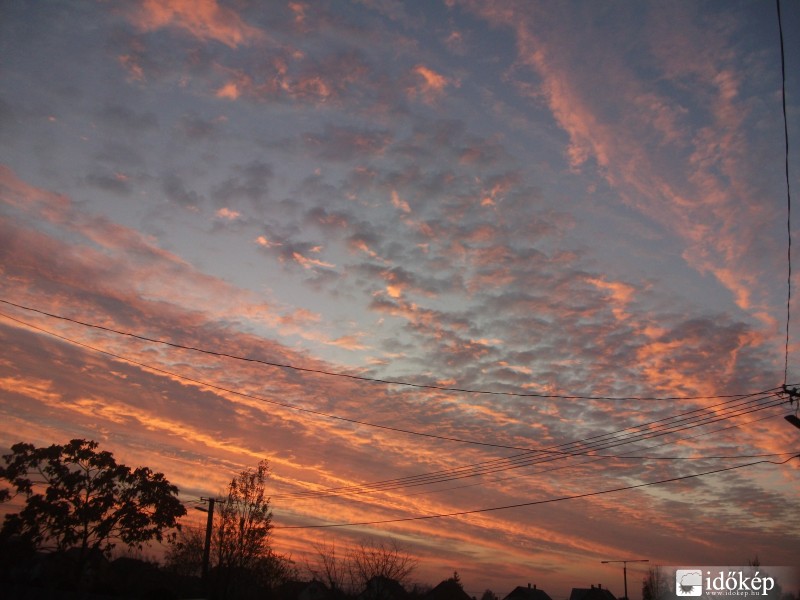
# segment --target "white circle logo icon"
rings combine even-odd
[[[702,596],[703,591],[702,582],[702,572],[699,570],[676,570],[676,583],[675,590],[677,596],[692,596],[697,597]]]

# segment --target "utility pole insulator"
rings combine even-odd
[[[796,387],[790,387],[784,384],[782,387],[782,391],[778,394],[788,396],[788,402],[791,404],[797,401],[800,405],[800,390]]]

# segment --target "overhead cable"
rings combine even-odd
[[[784,170],[786,187],[787,209],[787,236],[788,240],[787,255],[788,270],[787,279],[786,330],[785,335],[785,349],[784,386],[787,382],[789,361],[791,301],[792,293],[792,242],[791,219],[791,194],[789,170],[789,140],[786,104],[786,83],[785,52],[781,13],[780,0],[776,0],[780,48],[781,70],[781,92],[784,138]]]
[[[413,492],[405,492],[404,496],[411,496],[426,495],[484,485],[488,483],[496,483],[519,479],[519,474],[512,477],[494,477],[480,482],[476,482],[443,488]],[[677,442],[702,436],[754,423],[768,419],[773,419],[775,415],[767,415],[759,418],[698,434],[694,436],[686,436],[670,442],[664,442],[643,448],[647,450]],[[603,461],[608,459],[601,457],[594,458],[590,457],[586,460],[527,472],[522,476],[529,476],[582,467],[588,464]],[[707,459],[762,458],[796,455],[796,452],[784,452],[782,453],[770,453],[747,455],[718,457],[712,456],[706,457]],[[675,459],[677,457],[668,457]]]
[[[512,392],[475,389],[416,383],[405,381],[375,378],[347,373],[317,369],[276,362],[172,342],[104,326],[53,313],[0,298],[0,302],[16,308],[90,328],[136,339],[143,341],[218,357],[258,364],[266,366],[320,375],[386,385],[392,385],[446,392],[533,398],[572,400],[627,401],[667,401],[735,398],[749,395],[749,393],[739,394],[700,396],[670,396],[666,397],[565,395],[528,392]]]
[[[760,398],[768,403],[736,408],[723,415],[716,414],[697,416],[695,421],[675,427],[673,422],[668,428],[643,431],[638,435],[625,438],[612,438],[588,444],[584,441],[571,442],[535,451],[427,473],[369,483],[277,495],[281,498],[307,498],[349,495],[387,491],[400,488],[416,487],[481,476],[581,456],[599,460],[617,459],[622,460],[683,460],[736,459],[782,456],[789,453],[728,456],[682,457],[669,456],[615,455],[597,454],[597,450],[604,450],[667,435],[749,414],[782,405],[785,401]],[[647,450],[680,440],[669,442],[645,448]],[[648,423],[637,427],[645,428],[653,424]],[[569,446],[577,446],[577,449],[569,450]]]
[[[304,413],[351,424],[430,439],[478,446],[530,452],[547,452],[547,450],[506,444],[502,444],[416,431],[408,429],[374,423],[362,420],[345,417],[313,409],[302,407],[252,394],[235,390],[183,375],[111,352],[64,336],[0,312],[0,316],[35,330],[70,343],[155,372],[167,375],[214,390]],[[770,389],[761,393],[770,393]],[[742,399],[737,396],[735,400]]]
[[[414,521],[463,516],[533,506],[596,496],[686,480],[739,469],[761,464],[768,464],[783,465],[795,458],[800,458],[800,454],[795,454],[791,457],[779,462],[763,460],[677,477],[592,492],[500,506],[453,512],[422,515],[400,518],[356,522],[307,525],[275,525],[273,529],[307,529],[338,528],[362,526],[369,526]]]
[[[569,457],[589,454],[590,451],[614,446],[613,442],[620,442],[629,443],[645,439],[641,434],[649,429],[652,434],[679,432],[681,428],[666,430],[666,426],[673,426],[678,423],[693,419],[703,418],[708,419],[708,415],[701,415],[694,417],[687,416],[705,411],[712,412],[713,417],[713,410],[728,404],[727,408],[742,408],[742,403],[734,407],[730,406],[733,401],[728,401],[708,407],[701,408],[656,420],[628,427],[620,430],[599,434],[580,440],[568,442],[528,451],[507,457],[498,458],[467,465],[416,476],[411,476],[407,479],[443,474],[449,474],[474,467],[493,466],[528,458],[539,453],[543,453]],[[761,397],[750,402],[759,402],[768,398]],[[766,407],[783,404],[782,400]],[[604,458],[620,458],[615,456],[600,456]],[[707,421],[699,424],[706,424],[713,421]],[[331,492],[340,488],[331,488]],[[627,438],[619,437],[628,434]],[[731,415],[718,420],[737,415]],[[636,457],[640,458],[653,458],[651,457]],[[654,429],[661,426],[663,429]],[[655,434],[647,437],[656,437]],[[594,453],[590,456],[599,456]]]

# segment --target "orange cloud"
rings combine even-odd
[[[0,202],[15,213],[16,222],[0,219],[0,237],[10,230],[14,230],[14,236],[7,236],[7,250],[15,256],[14,268],[1,269],[8,281],[18,278],[14,297],[23,302],[38,306],[38,296],[45,295],[57,303],[60,296],[37,286],[43,281],[75,286],[97,288],[118,287],[117,297],[145,312],[149,302],[163,302],[164,310],[186,302],[210,319],[235,314],[257,326],[272,328],[284,335],[296,335],[304,339],[331,344],[331,339],[320,332],[317,316],[292,306],[274,307],[264,302],[262,298],[195,270],[180,258],[161,248],[148,236],[101,218],[84,214],[75,208],[69,198],[34,187],[18,178],[10,168],[0,166]],[[94,243],[69,245],[25,227],[26,222],[38,224],[45,221],[64,229],[76,240],[89,240]],[[306,268],[334,268],[335,265],[297,253],[293,259]],[[281,245],[262,235],[254,241],[265,248]],[[70,257],[70,261],[54,265],[53,257]],[[219,215],[231,219],[236,211],[224,210]],[[28,275],[35,270],[41,279],[37,280]],[[310,252],[320,252],[320,247],[311,247]]]
[[[612,310],[615,317],[618,321],[626,320],[630,315],[626,312],[625,308],[631,301],[635,292],[635,288],[627,284],[620,282],[611,282],[601,279],[591,278],[587,281],[599,289],[609,293],[613,304]]]
[[[222,98],[230,100],[234,100],[238,99],[241,93],[239,88],[235,81],[229,81],[216,91],[215,95],[220,98]]]
[[[382,260],[379,256],[376,251],[373,250],[365,240],[361,239],[352,239],[348,244],[351,249],[360,251],[375,259]]]
[[[131,21],[139,28],[145,31],[152,31],[168,27],[180,29],[201,40],[213,40],[234,48],[262,40],[266,36],[261,30],[248,24],[231,8],[220,6],[216,0],[143,0],[130,14]]]
[[[451,85],[458,86],[458,82],[448,78],[423,65],[417,65],[411,70],[414,77],[414,85],[407,89],[409,96],[413,98],[419,96],[426,102],[430,103],[433,102],[441,96],[447,86]]]
[[[659,34],[651,43],[664,77],[690,78],[698,84],[697,96],[684,104],[638,79],[622,55],[603,45],[603,63],[581,55],[578,47],[566,45],[557,30],[568,17],[563,13],[545,14],[534,9],[522,11],[472,3],[473,7],[492,22],[511,28],[516,34],[519,61],[541,76],[541,85],[523,92],[545,101],[558,125],[569,135],[564,156],[575,171],[596,165],[599,175],[633,208],[675,234],[686,244],[681,258],[695,271],[712,274],[730,293],[735,304],[770,328],[773,324],[766,319],[769,292],[757,284],[763,269],[752,249],[758,243],[752,234],[741,235],[743,214],[752,222],[769,222],[769,208],[751,183],[752,159],[742,127],[751,108],[743,94],[743,75],[734,68],[734,57],[727,51],[714,51],[730,43],[718,31],[709,35],[698,27],[690,11],[655,11],[675,21],[656,26]],[[695,101],[712,114],[710,125],[698,130],[692,128],[690,106]],[[613,92],[615,108],[612,112],[597,100],[601,87]],[[668,169],[680,169],[682,177],[671,177]],[[482,202],[490,205],[494,199],[487,194]],[[606,44],[606,40],[597,38],[596,44]]]
[[[18,178],[12,170],[4,165],[0,164],[0,201],[19,209],[39,211],[44,218],[53,222],[62,223],[68,220],[68,214],[71,207],[71,201],[66,196],[53,193],[37,188]]]
[[[215,90],[216,97],[229,100],[236,100],[241,97],[261,101],[267,101],[283,96],[299,100],[314,102],[325,102],[331,99],[338,93],[337,86],[346,84],[348,80],[344,74],[335,84],[328,74],[321,74],[313,73],[291,76],[286,73],[286,66],[280,60],[273,60],[274,75],[263,80],[256,80],[250,74],[240,70],[222,69],[225,73],[228,80]]]
[[[278,247],[282,245],[281,243],[277,242],[273,242],[269,240],[266,236],[261,235],[256,238],[255,243],[260,246],[264,248],[269,248]]]
[[[317,267],[326,268],[334,268],[336,265],[329,263],[316,259],[307,257],[298,252],[293,252],[292,257],[295,261],[305,268],[310,269]]]
[[[393,205],[398,209],[407,214],[411,212],[408,202],[400,198],[400,197],[396,190],[392,190],[391,195],[391,200]]]
[[[306,12],[309,7],[305,4],[298,2],[290,2],[288,6],[294,15],[295,24],[299,26],[303,25],[306,19]]]
[[[237,219],[241,217],[241,213],[235,210],[230,209],[226,207],[223,207],[216,212],[216,216],[222,219],[232,221]]]
[[[343,336],[327,342],[330,345],[340,347],[349,350],[363,350],[369,347],[362,342],[363,334],[357,334],[353,335]]]
[[[554,116],[564,130],[569,134],[570,142],[566,152],[573,169],[577,169],[592,157],[602,169],[610,165],[609,149],[606,142],[610,134],[603,125],[597,121],[596,116],[573,85],[567,71],[559,68],[555,62],[555,58],[547,54],[546,46],[533,39],[528,30],[520,30],[520,36],[527,52],[526,58],[544,78],[543,88]]]
[[[402,286],[389,284],[386,288],[387,294],[392,298],[399,298],[402,294]]]
[[[37,400],[42,403],[54,405],[61,401],[62,395],[54,390],[54,386],[52,381],[33,378],[12,377],[0,377],[0,389],[10,393],[19,394]]]

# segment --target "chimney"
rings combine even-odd
[[[594,589],[595,588],[594,584],[591,584],[591,589]]]
[[[598,589],[602,589],[602,584],[598,584]]]
[[[528,583],[528,589],[531,589],[531,583]]]
[[[536,584],[534,584],[533,587],[534,590],[538,589],[536,588]]]

